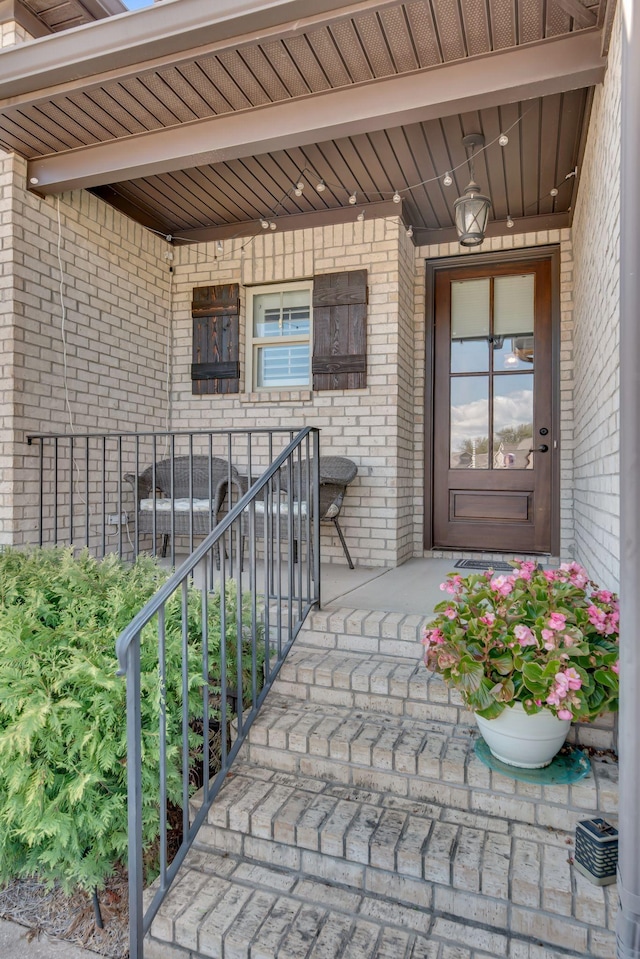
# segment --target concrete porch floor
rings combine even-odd
[[[324,608],[344,607],[410,614],[429,615],[435,605],[444,598],[439,588],[449,571],[453,570],[456,561],[451,559],[415,558],[394,569],[357,567],[351,571],[348,566],[335,563],[322,565],[322,604]]]

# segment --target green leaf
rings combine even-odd
[[[476,692],[480,687],[484,674],[484,668],[482,664],[474,661],[469,656],[463,656],[458,665],[459,683],[462,689],[468,692]]]
[[[490,655],[490,661],[491,667],[497,671],[501,675],[508,675],[513,671],[514,665],[513,655],[510,650],[505,650],[496,655],[492,652]]]
[[[617,692],[619,685],[618,675],[609,670],[599,669],[595,671],[594,676],[595,680],[603,686],[609,687]]]

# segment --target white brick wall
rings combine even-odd
[[[66,320],[68,397],[75,433],[164,428],[167,420],[166,355],[170,319],[168,266],[164,256],[168,244],[84,191],[64,195],[59,201],[60,233],[58,227],[58,201],[53,198],[41,199],[24,191],[26,163],[11,156],[3,162],[11,169],[7,176],[3,171],[2,268],[7,269],[8,297],[11,305],[4,315],[3,335],[10,335],[14,343],[13,363],[3,384],[13,375],[12,393],[14,460],[9,492],[5,488],[0,517],[9,523],[0,529],[3,541],[34,542],[37,524],[37,449],[26,445],[27,433],[69,432],[70,424],[65,396],[59,256],[62,260]]]
[[[282,234],[260,235],[246,246],[244,257],[240,256],[241,241],[224,243],[224,252],[215,260],[215,245],[177,249],[175,262],[173,408],[174,428],[288,426],[316,426],[321,428],[322,450],[354,459],[360,472],[349,491],[341,521],[354,561],[364,565],[395,565],[411,554],[410,492],[413,468],[410,427],[410,397],[413,358],[411,268],[408,240],[396,217]],[[367,268],[369,285],[367,387],[360,390],[255,394],[248,391],[244,378],[244,333],[241,322],[241,394],[233,396],[192,396],[189,366],[192,360],[191,298],[193,286],[239,281],[241,288],[249,284],[310,278],[313,274]],[[339,542],[329,529],[323,531],[323,555],[343,559]]]
[[[574,511],[576,556],[603,586],[617,588],[619,580],[619,277],[621,30],[621,16],[618,8],[613,29],[606,77],[603,85],[596,87],[573,225],[573,240],[575,259],[575,398]]]

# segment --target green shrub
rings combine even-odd
[[[126,859],[127,839],[126,729],[125,680],[116,675],[115,640],[168,576],[145,556],[128,566],[111,556],[99,563],[86,553],[76,557],[66,549],[0,552],[0,884],[18,876],[36,875],[48,882],[59,881],[65,889],[100,887],[117,862]],[[152,622],[144,629],[141,643],[143,828],[145,849],[153,848],[158,836],[160,682],[158,672],[157,626]],[[166,605],[167,788],[169,801],[181,803],[181,596],[179,591]],[[199,591],[190,588],[188,600],[189,646],[189,714],[202,717],[201,600]],[[220,597],[211,596],[209,618],[210,679],[214,690],[220,674]],[[229,685],[236,685],[236,596],[232,583],[226,596]],[[250,602],[243,598],[243,673],[250,671]],[[191,747],[197,751],[199,738],[191,733]]]

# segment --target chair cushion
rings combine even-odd
[[[161,498],[157,497],[155,500],[151,498],[143,499],[139,502],[139,507],[140,511],[149,512],[154,512],[154,503],[156,512],[167,512],[173,510],[176,512],[209,512],[211,509],[211,501],[208,499],[200,499],[180,498],[173,500],[166,498]]]

